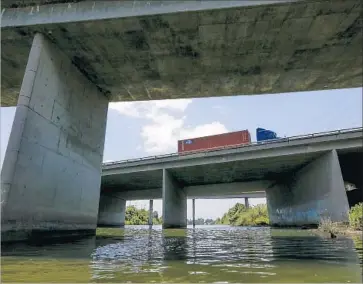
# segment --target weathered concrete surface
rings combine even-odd
[[[34,32],[42,32],[66,54],[85,76],[113,101],[143,100],[177,98],[259,94],[355,87],[362,87],[362,33],[360,17],[362,4],[360,0],[333,1],[317,0],[267,5],[246,6],[242,0],[232,8],[221,7],[232,1],[214,1],[215,9],[203,7],[206,1],[185,1],[184,5],[197,2],[203,8],[173,11],[172,3],[166,8],[159,3],[152,9],[136,10],[131,1],[94,1],[71,4],[48,5],[21,9],[5,9],[2,21],[3,26],[1,35],[2,43],[1,59],[2,75],[2,106],[15,106]],[[89,12],[91,16],[73,23],[48,23],[57,16],[65,19],[82,19]],[[103,19],[95,20],[97,13],[104,15]],[[38,21],[37,25],[24,26],[32,21]],[[18,23],[16,27],[11,27],[11,23]]]
[[[266,191],[269,216],[271,225],[316,225],[320,223],[321,218],[329,218],[334,222],[347,222],[349,207],[342,174],[339,163],[338,156],[336,151],[330,151],[309,164],[286,179],[277,183]]]
[[[101,193],[99,201],[99,209],[97,225],[99,227],[123,227],[125,224],[125,222],[126,200],[122,199],[116,196],[103,194]]]
[[[1,174],[2,205],[1,225],[2,241],[26,238],[35,231],[51,232],[56,231],[92,231],[96,229],[101,177],[101,171],[108,102],[102,93],[77,70],[65,54],[41,35],[37,34],[34,39],[20,92],[18,103]]]
[[[187,197],[182,185],[178,183],[169,171],[164,169],[163,172],[163,184],[162,188],[163,200],[163,228],[186,228],[187,224]]]

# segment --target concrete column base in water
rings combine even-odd
[[[187,228],[187,197],[185,192],[183,188],[173,176],[169,170],[163,169],[162,195],[163,197],[163,228]]]
[[[100,227],[123,227],[125,224],[126,202],[126,200],[118,198],[114,196],[110,195],[106,195],[101,193],[99,207],[98,221],[97,226]]]
[[[337,152],[335,150],[321,154],[321,156],[293,174],[283,182],[277,183],[266,190],[268,210],[271,225],[285,226],[318,225],[322,218],[328,218],[332,221],[337,222],[348,222],[348,215],[349,207],[343,179],[338,158]]]
[[[54,44],[41,34],[36,34],[33,40],[20,91],[13,124],[1,173],[1,230],[2,242],[26,240],[35,236],[67,234],[73,235],[94,234],[97,222],[101,177],[101,165],[103,154],[108,104],[108,99],[75,67],[70,59]]]

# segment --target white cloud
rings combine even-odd
[[[110,103],[110,107],[122,114],[132,117],[146,119],[147,123],[142,127],[141,136],[143,140],[143,146],[146,153],[152,155],[175,152],[177,151],[177,140],[182,139],[216,134],[228,132],[226,128],[222,123],[215,121],[208,124],[199,125],[195,127],[186,127],[185,122],[185,117],[184,113],[189,105],[192,103],[192,99],[181,99],[177,100],[166,100],[139,102]]]

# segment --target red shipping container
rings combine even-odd
[[[233,132],[227,133],[207,136],[195,138],[180,140],[178,142],[178,153],[182,153],[186,152],[202,150],[212,150],[229,146],[235,146],[249,144],[251,143],[251,139],[250,134],[248,130],[244,130],[242,131]]]

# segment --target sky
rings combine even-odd
[[[257,127],[267,128],[276,132],[279,137],[299,135],[347,128],[362,127],[362,88],[354,89],[326,90],[323,91],[245,96],[224,97],[138,102],[129,102],[113,103],[109,104],[104,154],[104,162],[135,158],[177,152],[177,139],[182,139],[248,129],[251,134],[252,141],[256,140],[255,132]],[[237,202],[244,202],[244,199],[232,199],[212,200],[198,199],[196,203],[196,218],[218,218]],[[15,107],[6,108],[1,107],[1,166],[15,113]],[[133,204],[140,208],[148,209],[148,201],[134,201],[127,204]],[[161,214],[161,200],[154,200],[154,209]],[[265,199],[249,199],[251,205],[266,203]],[[188,200],[188,218],[191,218],[191,200]]]

